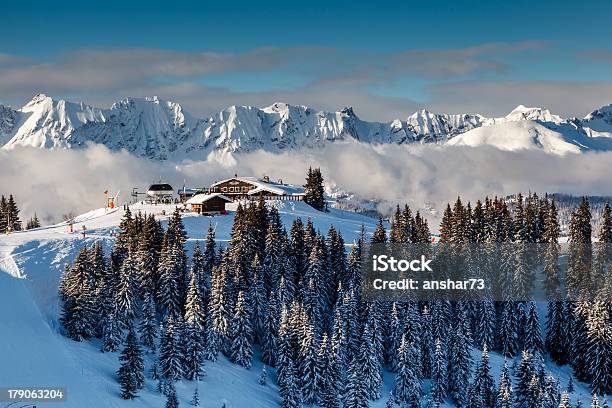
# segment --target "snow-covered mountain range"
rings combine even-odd
[[[334,141],[356,141],[372,144],[394,144],[427,143],[474,146],[490,145],[507,150],[537,149],[556,154],[577,153],[590,150],[612,150],[612,104],[599,108],[582,119],[564,119],[543,108],[528,108],[521,105],[503,118],[487,118],[481,115],[459,114],[439,114],[421,110],[402,120],[398,119],[391,122],[369,122],[360,119],[350,107],[337,112],[323,112],[304,106],[277,103],[262,109],[249,106],[231,106],[208,118],[197,118],[189,114],[177,103],[156,98],[126,98],[105,109],[57,99],[39,93],[19,110],[0,105],[0,144],[3,149],[25,146],[49,149],[84,147],[89,142],[104,144],[111,150],[124,149],[138,156],[159,160],[203,159],[211,155],[218,156],[255,151],[261,149],[272,152],[322,147]]]

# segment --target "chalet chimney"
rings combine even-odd
[[[278,183],[282,185],[283,184],[283,180],[282,179],[278,179]]]
[[[263,181],[267,183],[271,182],[270,181],[269,176],[265,175],[263,177]]]

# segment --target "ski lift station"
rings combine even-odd
[[[161,183],[157,184],[153,184],[148,188],[146,193],[149,198],[149,200],[157,203],[162,202],[167,202],[172,201],[174,191],[173,187],[169,184],[165,183]]]

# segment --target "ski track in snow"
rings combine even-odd
[[[67,388],[67,402],[60,404],[64,407],[163,407],[166,399],[156,391],[156,382],[149,379],[148,372],[152,364],[151,355],[146,357],[147,384],[134,401],[122,401],[115,372],[118,368],[118,353],[100,353],[98,340],[78,343],[61,335],[59,322],[60,308],[57,293],[58,282],[65,263],[72,260],[81,246],[102,242],[107,252],[115,241],[111,234],[117,227],[124,213],[122,209],[111,210],[99,209],[75,217],[74,234],[67,233],[68,226],[64,223],[0,237],[0,347],[1,353],[0,384],[7,386],[50,386]],[[262,366],[256,349],[251,370],[229,363],[222,355],[215,363],[205,361],[206,375],[199,383],[182,380],[176,385],[180,406],[188,406],[194,390],[198,387],[202,407],[217,408],[225,404],[226,408],[275,407],[280,404],[274,370],[268,369],[268,383],[264,386],[257,383]],[[357,238],[363,224],[369,234],[375,227],[376,220],[358,214],[332,209],[327,213],[317,212],[303,202],[274,202],[279,210],[283,224],[288,230],[295,218],[301,217],[304,222],[311,217],[316,228],[324,232],[332,225],[341,232],[348,246]],[[227,216],[208,217],[185,214],[183,220],[189,237],[187,249],[191,250],[195,243],[204,239],[209,223],[215,227],[217,241],[222,245],[229,240],[233,216],[231,211]],[[131,209],[133,213],[140,211],[154,214],[164,222],[175,206],[135,204]],[[371,403],[371,407],[383,407],[393,386],[394,374],[383,370],[384,383],[380,400]],[[566,387],[571,371],[568,366],[559,367],[548,361],[547,369],[560,380],[562,389]],[[587,385],[575,381],[574,401],[578,396],[586,407],[591,402]],[[497,383],[504,358],[491,352],[492,375]],[[539,311],[542,323],[546,305],[540,305]],[[473,350],[474,362],[480,360],[480,351]],[[87,229],[85,240],[80,236],[83,224]],[[429,389],[429,381],[423,383],[424,392]],[[36,405],[42,407],[55,405],[50,403]]]

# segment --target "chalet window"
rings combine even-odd
[[[227,192],[227,187],[223,187],[221,188],[222,192]]]
[[[242,189],[243,192],[247,192],[249,191],[249,187],[245,186],[243,186]]]

